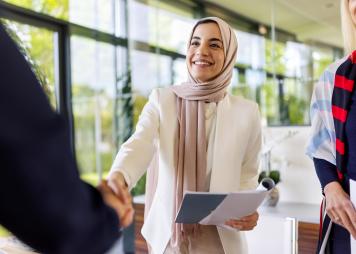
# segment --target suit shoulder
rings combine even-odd
[[[163,87],[158,88],[154,88],[151,93],[150,97],[156,102],[161,105],[167,105],[167,103],[170,104],[174,102],[175,102],[175,95],[171,88],[169,87]]]

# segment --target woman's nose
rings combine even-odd
[[[199,55],[208,55],[209,51],[208,47],[207,47],[204,45],[200,45],[197,49],[196,53]]]

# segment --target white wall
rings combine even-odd
[[[263,133],[266,144],[270,144],[271,141],[275,140],[279,140],[284,137],[289,133],[295,133],[292,137],[286,138],[277,143],[272,150],[271,155],[272,169],[280,169],[281,173],[281,181],[278,185],[280,192],[280,202],[302,202],[312,204],[320,204],[321,198],[322,197],[320,184],[314,170],[313,163],[311,159],[305,155],[306,144],[309,138],[309,132],[310,126],[304,127],[268,127],[264,128]]]

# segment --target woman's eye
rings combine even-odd
[[[220,48],[222,47],[218,44],[214,44],[216,43],[209,45],[214,48]]]
[[[198,46],[199,44],[199,42],[197,41],[192,41],[191,44],[193,46]]]

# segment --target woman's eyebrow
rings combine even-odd
[[[223,41],[218,38],[210,38],[209,41],[217,41],[223,43],[221,42]],[[196,40],[200,40],[202,39],[198,36],[193,36],[191,40],[196,39]]]
[[[208,40],[211,41],[217,41],[222,43],[222,40],[221,40],[217,38],[212,38]]]

